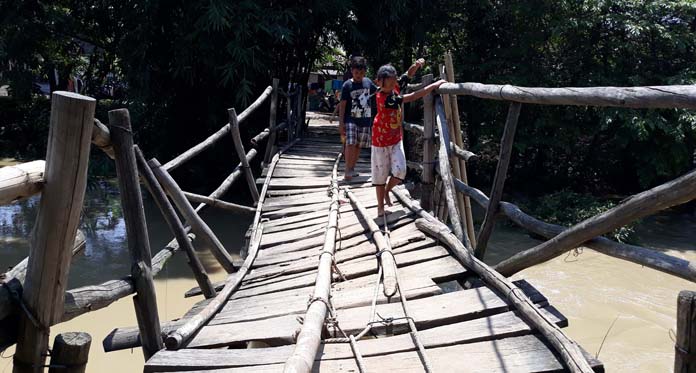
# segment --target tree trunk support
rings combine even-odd
[[[173,234],[180,248],[183,248],[187,255],[188,263],[191,268],[195,278],[205,297],[210,298],[215,296],[216,292],[205,270],[196,254],[193,246],[182,223],[176,213],[172,205],[148,164],[144,156],[136,144],[135,150],[139,171],[149,191]]]
[[[82,373],[86,372],[86,366],[88,361],[88,357],[92,339],[88,333],[80,332],[69,332],[56,335],[53,346],[50,363],[49,373]]]
[[[53,92],[52,97],[49,133],[43,192],[31,241],[31,246],[21,303],[23,311],[20,315],[17,348],[14,357],[14,372],[42,372],[48,347],[49,327],[59,321],[63,313],[64,296],[73,248],[85,195],[90,147],[96,101],[92,98],[68,92]]]
[[[119,187],[127,236],[128,246],[131,257],[131,276],[134,282],[136,291],[136,316],[138,317],[144,355],[146,360],[155,353],[163,348],[154,284],[151,272],[151,253],[141,192],[140,187],[133,141],[133,134],[128,109],[118,109],[109,111],[109,122],[111,138],[114,150]]]
[[[482,260],[484,259],[488,241],[492,233],[495,223],[496,215],[502,195],[513,146],[515,133],[521,107],[520,103],[513,102],[510,105],[502,138],[499,159],[494,177],[490,200],[479,234],[477,238],[478,242],[475,252],[476,257]]]
[[[236,151],[242,165],[243,171],[250,191],[255,204],[259,199],[259,194],[252,171],[246,158],[244,147],[241,140],[239,129],[239,124],[236,112],[234,108],[228,109],[230,127]]]
[[[269,126],[270,136],[267,143],[263,163],[264,166],[268,164],[271,160],[276,151],[276,146],[277,131],[275,130],[277,111],[279,78],[273,78],[272,85],[271,101],[270,102]]]
[[[209,248],[222,267],[229,273],[233,273],[235,269],[232,258],[219,240],[207,224],[203,221],[187,199],[176,182],[154,157],[148,163],[161,186],[170,197],[178,209],[191,227],[196,236],[204,242]]]
[[[455,95],[450,97],[450,101],[452,114],[454,141],[453,148],[455,148],[458,159],[458,163],[460,170],[461,180],[468,185],[468,178],[466,164],[466,160],[459,154],[464,154],[464,141],[463,141],[457,96]],[[473,222],[473,218],[471,206],[471,202],[468,196],[464,196],[464,206],[463,217],[465,221],[467,233],[473,248],[477,246],[475,228]],[[455,77],[451,52],[448,51],[445,55],[445,69],[447,81],[451,82],[455,82]]]
[[[421,203],[424,209],[430,211],[433,209],[432,202],[433,198],[434,176],[435,175],[434,168],[434,138],[435,134],[434,127],[434,95],[431,92],[424,97],[423,116],[423,163]],[[422,81],[425,86],[433,82],[433,74],[424,75]]]
[[[674,373],[691,373],[696,372],[696,292],[683,290],[679,293],[677,303],[677,325],[675,349],[675,358]]]

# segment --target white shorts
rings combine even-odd
[[[402,140],[399,143],[385,147],[378,147],[373,145],[371,148],[371,162],[372,184],[376,186],[385,185],[390,174],[391,176],[401,180],[405,178],[407,171],[407,167]]]

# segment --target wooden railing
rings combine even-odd
[[[696,171],[691,171],[676,179],[630,197],[611,209],[568,228],[544,222],[525,213],[517,206],[502,200],[505,181],[509,166],[519,114],[524,104],[597,106],[621,107],[639,109],[669,108],[674,109],[696,109],[696,86],[606,87],[570,88],[535,88],[475,83],[454,83],[451,56],[445,55],[445,63],[441,68],[441,77],[450,81],[441,85],[435,93],[425,97],[423,125],[406,123],[404,127],[409,135],[423,137],[423,157],[418,168],[414,159],[409,161],[410,167],[420,169],[422,185],[421,206],[443,221],[449,220],[449,225],[459,241],[480,260],[484,258],[488,241],[491,235],[497,218],[502,215],[521,227],[549,239],[534,247],[520,252],[493,267],[504,276],[509,276],[526,268],[546,261],[582,245],[590,247],[598,252],[635,263],[696,283],[696,266],[691,262],[657,250],[613,241],[601,236],[615,229],[662,210],[696,199]],[[500,151],[490,197],[467,184],[465,162],[475,154],[465,150],[461,141],[456,98],[457,94],[508,102],[509,108],[501,141]],[[679,299],[679,307],[675,371],[691,371],[696,364],[691,363],[695,348],[692,336],[696,335],[696,324],[688,321],[694,314],[695,305],[693,293],[683,292]],[[469,208],[456,200],[455,195],[463,195],[480,205],[486,212],[477,235],[473,230],[473,223]],[[433,81],[432,75],[425,75],[421,84],[411,84],[409,88],[417,89]],[[446,200],[446,205],[440,207],[442,200]],[[437,191],[436,184],[440,186],[442,191]]]
[[[299,89],[288,95],[279,88],[277,78],[255,101],[237,116],[235,109],[229,109],[229,121],[212,135],[163,165],[154,159],[147,161],[133,141],[130,120],[127,109],[112,110],[109,114],[109,126],[94,118],[94,100],[88,97],[59,93],[53,94],[48,161],[34,161],[0,169],[0,204],[12,203],[42,192],[38,223],[51,214],[50,201],[70,201],[70,208],[58,210],[72,219],[70,224],[53,224],[48,232],[37,230],[34,241],[56,236],[55,230],[65,230],[61,237],[68,235],[75,238],[50,247],[63,259],[53,265],[32,263],[37,259],[34,253],[7,272],[0,282],[0,322],[5,322],[19,314],[22,328],[34,329],[35,336],[28,339],[26,334],[0,333],[0,351],[18,340],[18,353],[15,366],[43,365],[48,342],[48,328],[52,325],[107,306],[120,298],[133,294],[142,343],[146,358],[163,347],[152,279],[178,250],[183,247],[196,280],[208,299],[216,294],[192,246],[193,239],[205,242],[226,271],[236,270],[227,251],[199,215],[208,205],[245,214],[257,212],[256,208],[238,205],[220,199],[244,173],[253,199],[257,203],[258,191],[249,165],[259,152],[256,148],[266,139],[263,164],[267,164],[277,151],[281,132],[287,135],[287,142],[293,141],[301,132],[302,102]],[[85,242],[84,235],[77,230],[76,222],[82,207],[90,138],[93,145],[101,149],[116,162],[129,250],[133,261],[131,276],[98,284],[68,290],[56,288],[57,299],[45,301],[28,299],[34,279],[46,276],[58,284],[66,284],[70,256],[80,252]],[[182,191],[169,173],[220,141],[226,134],[231,134],[240,163],[208,197]],[[160,209],[175,238],[153,257],[150,252],[145,221],[142,215],[142,200],[138,178],[143,181]],[[245,151],[238,128],[270,98],[269,126],[251,139],[251,150]],[[79,119],[63,113],[72,109],[71,104],[91,111]],[[281,98],[286,101],[287,110],[279,124],[277,109]],[[60,136],[81,140],[80,145],[65,149],[66,142]],[[55,177],[58,167],[62,173],[77,172],[78,178]],[[184,226],[175,210],[185,217],[190,226]],[[75,182],[68,191],[63,185],[69,179]],[[83,128],[83,135],[75,134],[76,128]],[[50,145],[54,138],[63,145]],[[48,174],[54,169],[52,180]],[[51,267],[56,275],[51,278]],[[191,202],[200,203],[194,208]]]

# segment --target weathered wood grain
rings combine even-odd
[[[3,205],[24,199],[34,195],[41,191],[44,181],[45,160],[37,160],[11,166],[7,166],[0,168],[0,205]]]
[[[37,372],[44,363],[48,347],[49,327],[59,321],[63,311],[65,288],[84,198],[87,180],[87,170],[96,101],[92,98],[68,92],[57,91],[52,94],[47,156],[44,175],[45,183],[37,217],[34,225],[22,299],[27,308],[32,312],[35,323],[24,313],[20,314],[17,348],[14,357],[15,372]]]

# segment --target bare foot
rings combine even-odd
[[[377,217],[380,218],[385,217],[391,214],[392,212],[387,210],[381,209],[381,211],[378,207],[377,213]]]
[[[389,192],[385,192],[384,197],[384,202],[386,206],[392,206],[392,203],[389,194]]]
[[[353,176],[353,171],[349,170],[346,170],[344,176],[344,180],[348,181],[352,180]]]

